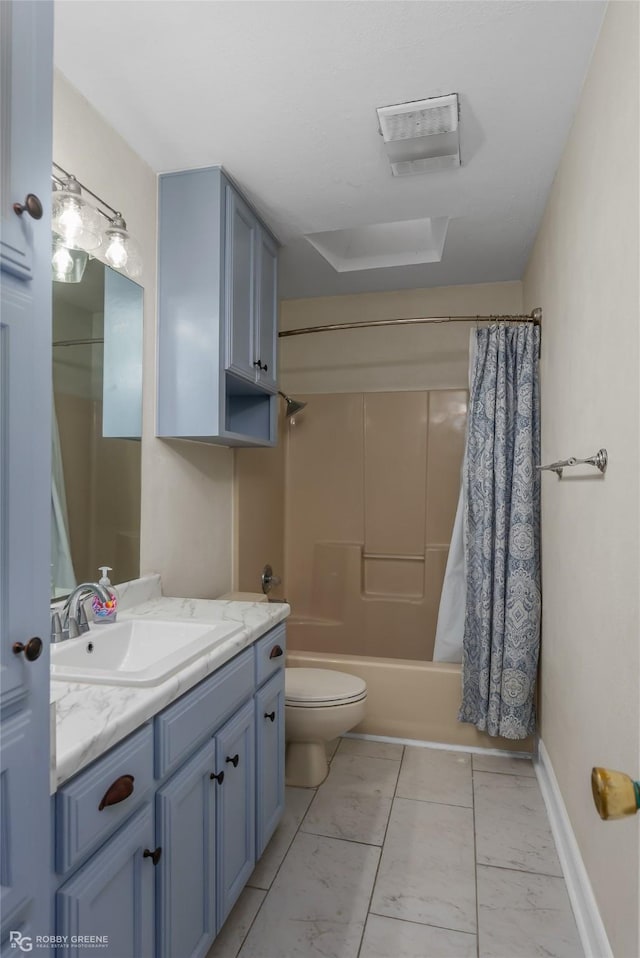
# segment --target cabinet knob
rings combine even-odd
[[[108,806],[120,803],[130,796],[134,790],[134,775],[126,774],[115,780],[105,793],[97,808],[101,811]]]
[[[239,762],[239,754],[236,753],[233,757],[227,757],[226,759],[226,763],[232,763],[235,769],[238,766]]]
[[[218,784],[222,784],[224,780],[224,771],[220,771],[219,773],[210,773],[210,780],[217,780]]]
[[[15,213],[20,217],[25,211],[32,218],[35,220],[41,219],[43,212],[42,204],[37,195],[30,193],[28,193],[23,204],[17,202],[12,205]]]
[[[283,650],[279,645],[275,645],[271,650],[269,655],[269,659],[272,659],[283,656]]]
[[[31,662],[37,660],[41,655],[43,647],[43,641],[38,637],[32,637],[26,644],[19,642],[14,643],[12,647],[13,654],[18,654],[24,652],[26,659]]]
[[[618,819],[635,814],[640,808],[640,781],[634,781],[625,773],[601,767],[594,767],[592,771],[591,782],[594,802],[599,815],[604,820]]]
[[[275,715],[276,715],[275,711],[273,711],[269,713],[264,713],[264,718],[269,720],[273,723],[275,720]]]
[[[254,366],[259,368],[260,370],[262,367],[262,365],[260,360],[259,359],[253,362],[253,364]]]
[[[156,866],[160,860],[162,852],[162,848],[159,846],[154,850],[145,849],[143,853],[143,858],[151,858],[153,865]]]

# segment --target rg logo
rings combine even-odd
[[[9,938],[12,949],[19,948],[24,952],[30,952],[33,948],[33,942],[31,937],[22,935],[19,931],[10,931],[10,935]]]

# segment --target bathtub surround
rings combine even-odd
[[[285,571],[286,595],[296,612],[289,635],[291,649],[431,661],[437,612],[456,502],[466,419],[467,393],[463,390],[418,391],[303,395],[307,407],[287,434]]]
[[[586,456],[602,445],[609,449],[610,463],[604,479],[592,469],[567,471],[561,481],[548,472],[542,476],[543,605],[540,700],[540,734],[587,873],[584,914],[591,927],[589,955],[631,958],[640,954],[640,815],[617,822],[601,822],[594,808],[589,782],[591,766],[602,765],[637,775],[640,765],[639,538],[640,471],[639,384],[639,64],[639,4],[612,1],[608,6],[579,106],[524,279],[525,309],[540,305],[544,312],[541,361],[542,407],[542,452],[545,463],[571,455]],[[603,936],[588,904],[592,890],[607,933]]]
[[[540,434],[538,364],[540,327],[499,325],[476,331],[476,337],[464,471],[467,580],[460,719],[494,735],[519,740],[535,732],[535,690],[540,641],[540,471]]]

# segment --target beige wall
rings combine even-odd
[[[280,376],[284,391],[290,393],[322,393],[467,388],[469,324],[441,325],[357,330],[314,334],[280,339]],[[397,291],[381,293],[282,301],[280,311],[281,330],[310,326],[404,317],[487,314],[522,312],[522,287],[520,282],[512,282]]]
[[[131,231],[141,243],[145,269],[140,283],[144,286],[144,388],[142,462],[141,572],[161,572],[165,594],[211,597],[226,591],[231,587],[232,561],[232,485],[233,455],[230,449],[177,441],[163,441],[155,438],[156,266],[156,175],[61,74],[55,73],[54,92],[53,158],[113,206],[121,208]]]
[[[639,463],[638,108],[638,4],[613,2],[609,6],[575,120],[524,279],[525,307],[543,306],[542,364],[542,459],[590,455],[603,445],[609,451],[610,465],[604,480],[586,470],[587,480],[570,473],[561,481],[546,473],[542,483],[543,637],[541,668],[541,735],[552,762],[616,958],[634,958],[640,954],[638,921],[640,818],[602,824],[595,812],[588,783],[592,765],[605,765],[640,777],[639,546]]]

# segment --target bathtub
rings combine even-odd
[[[456,717],[460,701],[461,665],[299,650],[296,634],[302,624],[293,616],[287,620],[287,666],[332,669],[358,675],[367,682],[367,715],[353,732],[467,747],[478,747],[530,753],[534,751],[534,737],[519,742],[489,736],[466,723],[459,723]]]

